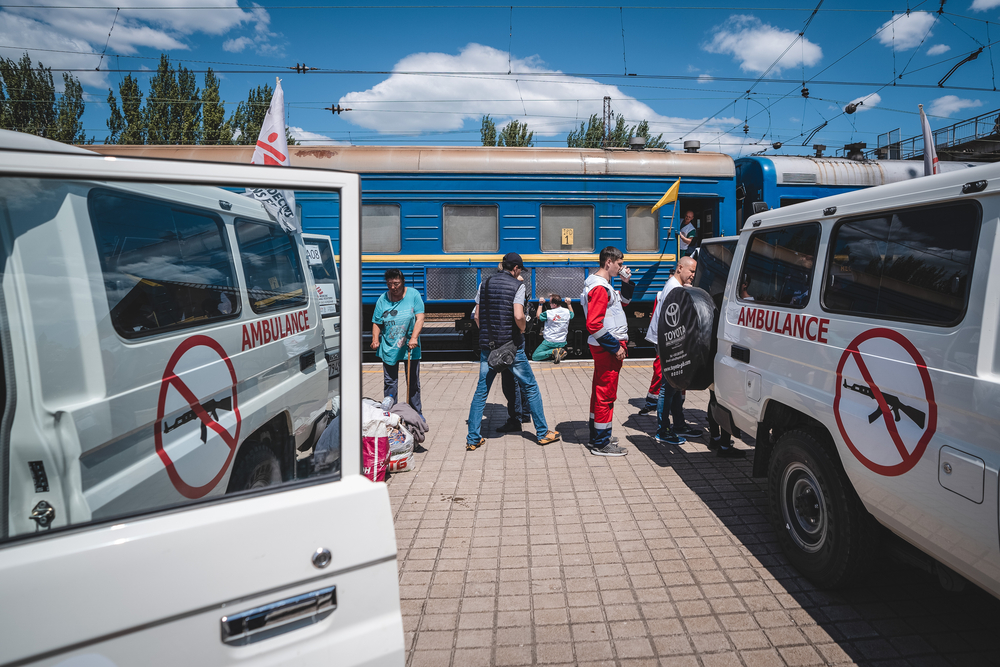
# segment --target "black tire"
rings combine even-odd
[[[247,442],[239,455],[230,478],[227,493],[263,488],[281,483],[282,479],[281,466],[273,451],[267,445],[257,442]]]
[[[790,563],[820,588],[839,588],[858,580],[867,572],[877,550],[879,533],[877,524],[864,507],[839,464],[813,434],[803,430],[795,430],[785,434],[778,440],[771,458],[768,476],[768,487],[772,516],[779,542]]]

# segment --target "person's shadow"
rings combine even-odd
[[[589,427],[589,422],[580,420],[582,421],[570,421],[562,422],[556,425],[556,430],[560,433],[562,441],[572,444],[587,444],[590,438]]]

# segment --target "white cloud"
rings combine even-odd
[[[368,90],[349,93],[338,100],[339,104],[354,110],[343,117],[353,124],[383,133],[412,134],[462,130],[468,122],[478,130],[482,116],[489,114],[499,127],[513,118],[527,123],[536,136],[555,137],[576,129],[593,114],[601,115],[603,96],[611,96],[614,113],[623,115],[631,125],[648,119],[651,135],[664,134],[664,140],[699,139],[704,150],[718,150],[737,151],[744,138],[723,133],[731,127],[743,122],[733,118],[691,119],[658,115],[652,108],[620,91],[617,87],[586,78],[569,76],[545,67],[537,57],[517,58],[510,63],[513,70],[524,74],[517,76],[477,74],[481,72],[508,71],[508,53],[485,45],[469,44],[456,55],[441,53],[418,53],[407,56],[396,64],[392,75]],[[404,74],[410,72],[469,72],[465,75],[438,76],[426,74]]]
[[[946,95],[931,102],[928,112],[930,115],[948,117],[964,109],[979,107],[983,104],[980,100],[975,100],[963,99],[953,95]]]
[[[316,143],[324,145],[340,145],[347,143],[336,141],[325,135],[307,131],[302,128],[294,126],[287,126],[292,137],[300,144],[309,144]]]
[[[857,113],[871,110],[881,102],[881,96],[877,93],[873,93],[868,95],[862,96],[854,99],[848,104],[857,104]]]
[[[130,55],[138,53],[140,48],[156,49],[162,52],[176,52],[190,49],[187,38],[196,33],[218,36],[250,25],[253,29],[252,43],[262,55],[280,50],[274,41],[282,36],[269,32],[270,15],[256,4],[249,9],[239,8],[237,0],[204,0],[200,5],[219,9],[166,11],[162,8],[190,6],[189,0],[88,0],[86,6],[100,9],[50,9],[30,7],[0,9],[0,43],[13,48],[0,48],[0,56],[18,58],[26,51],[32,60],[53,68],[96,68],[106,42],[108,53]],[[85,86],[107,86],[107,72],[83,71],[74,73]],[[106,55],[101,67],[108,67],[109,59]]]
[[[227,40],[223,43],[223,49],[228,52],[235,53],[240,53],[253,44],[253,40],[251,38],[244,36]]]
[[[789,46],[797,38],[797,32],[785,30],[764,23],[752,15],[733,15],[723,25],[715,27],[716,31],[710,42],[702,45],[703,49],[711,53],[733,55],[743,71],[764,72]],[[772,71],[776,74],[784,69],[815,65],[822,57],[822,49],[816,44],[803,37],[800,43],[796,43],[781,59],[774,67]]]
[[[1000,0],[974,0],[970,8],[974,11],[985,11],[1000,6]]]
[[[929,56],[941,55],[951,50],[951,46],[943,44],[938,44],[933,46],[928,49],[927,54]]]
[[[901,14],[891,19],[883,24],[877,38],[880,43],[897,51],[905,51],[919,46],[923,40],[932,35],[931,28],[937,23],[937,19],[931,12],[917,11],[906,14]]]
[[[701,74],[697,79],[699,83],[708,83],[714,80],[713,76],[706,74]]]

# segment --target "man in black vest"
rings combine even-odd
[[[480,435],[481,422],[488,394],[497,372],[490,368],[488,362],[490,351],[512,341],[517,347],[514,365],[510,368],[527,397],[539,444],[546,445],[561,439],[559,433],[547,429],[540,392],[524,349],[524,334],[527,324],[525,309],[527,301],[525,284],[517,279],[523,269],[521,257],[516,253],[509,253],[503,257],[502,271],[488,277],[481,285],[477,296],[476,321],[480,328],[479,341],[481,353],[479,382],[470,409],[468,424],[467,450],[472,451],[485,444],[485,438]]]

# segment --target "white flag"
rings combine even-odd
[[[251,163],[278,166],[288,166],[290,162],[285,130],[283,94],[279,78],[257,140]],[[293,191],[288,190],[266,189],[247,189],[244,194],[261,202],[264,207],[278,222],[284,230],[291,233],[300,230],[295,211],[296,207]]]
[[[919,105],[922,128],[924,148],[924,156],[923,156],[925,176],[940,173],[939,162],[936,151],[930,126],[924,112],[923,105]]]

